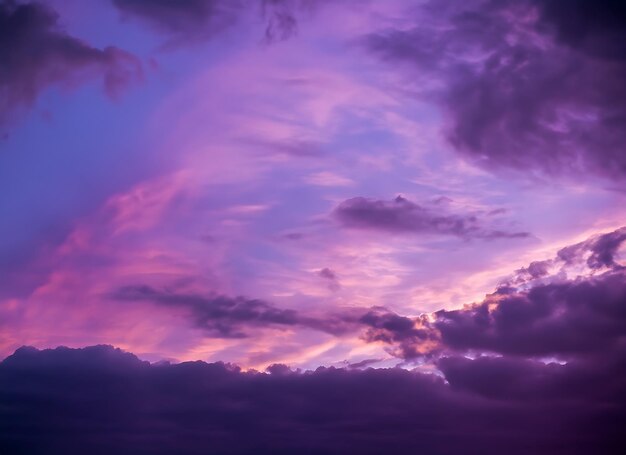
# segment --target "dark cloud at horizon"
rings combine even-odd
[[[150,364],[106,345],[78,349],[60,348],[42,351],[23,347],[0,364],[0,445],[11,454],[133,453],[230,454],[256,453],[371,454],[404,452],[436,454],[456,453],[481,454],[509,453],[620,454],[626,446],[620,422],[626,417],[626,367],[623,356],[596,363],[558,365],[511,358],[480,358],[446,357],[438,362],[444,377],[399,369],[352,370],[319,367],[316,371],[299,373],[279,364],[268,369],[272,374],[244,372],[229,364],[196,362]]]
[[[0,444],[12,453],[170,453],[292,453],[296,452],[372,454],[403,451],[433,453],[507,453],[622,454],[626,445],[621,423],[626,419],[626,271],[615,259],[623,241],[623,228],[583,241],[558,261],[568,264],[599,258],[587,264],[592,274],[575,277],[552,276],[540,260],[526,268],[533,279],[524,281],[519,289],[505,284],[480,303],[411,318],[378,307],[338,310],[330,315],[316,316],[278,308],[259,300],[174,293],[142,286],[119,289],[118,300],[142,301],[189,310],[196,324],[222,336],[237,336],[249,327],[296,325],[338,335],[363,330],[362,340],[387,346],[389,353],[405,361],[405,366],[419,365],[415,370],[367,368],[376,358],[341,369],[321,367],[314,371],[292,371],[287,365],[273,365],[264,373],[243,371],[232,364],[195,362],[150,364],[109,346],[39,350],[23,347],[0,363]]]
[[[105,92],[110,96],[115,97],[130,84],[142,79],[142,66],[140,60],[132,54],[113,46],[98,49],[66,33],[60,25],[57,13],[47,3],[37,2],[23,3],[10,0],[1,0],[0,5],[0,125],[10,122],[15,112],[31,106],[42,91],[51,86],[71,88],[87,79],[102,78]]]
[[[577,176],[590,173],[616,179],[626,176],[626,155],[622,152],[626,135],[626,44],[626,8],[622,2],[610,0],[596,2],[576,1],[571,2],[528,0],[496,2],[478,0],[468,2],[434,1],[425,3],[416,14],[418,25],[412,28],[390,29],[370,35],[365,42],[371,52],[392,64],[413,72],[417,89],[430,92],[443,108],[448,119],[446,135],[459,152],[492,169],[508,168],[529,173],[539,171],[557,175],[572,174]]]
[[[422,455],[626,455],[626,0],[104,0],[0,0],[0,455],[244,455]]]

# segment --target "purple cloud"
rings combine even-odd
[[[371,310],[363,308],[352,308],[340,309],[331,313],[322,315],[311,314],[290,309],[282,309],[262,300],[218,295],[206,295],[160,290],[144,285],[123,287],[112,293],[112,297],[119,301],[138,302],[150,302],[173,310],[180,309],[187,311],[194,326],[204,330],[208,336],[223,338],[245,338],[251,329],[267,327],[298,327],[316,330],[338,336],[351,332],[355,332],[369,323],[360,321],[361,316]]]
[[[563,356],[567,358],[612,349],[618,346],[626,333],[626,276],[622,271],[606,272],[600,276],[535,286],[528,291],[517,291],[506,288],[501,289],[479,304],[459,310],[435,312],[436,319],[433,326],[441,335],[441,342],[445,347],[461,351],[487,351],[502,354],[536,357]]]
[[[414,28],[390,29],[370,36],[366,42],[370,50],[393,64],[408,66],[415,75],[416,85],[426,86],[443,107],[448,118],[446,133],[452,144],[461,152],[487,167],[542,171],[554,174],[586,174],[590,172],[618,179],[626,176],[626,155],[622,152],[626,138],[626,80],[625,9],[622,3],[610,0],[595,2],[592,7],[585,1],[564,2],[527,0],[495,2],[477,0],[469,2],[431,1],[419,10],[417,24]]]
[[[264,35],[264,40],[269,43],[288,39],[297,33],[297,22],[295,14],[297,9],[310,8],[313,4],[309,1],[302,2],[286,0],[257,0],[250,2],[244,2],[240,0],[190,0],[183,2],[178,2],[167,0],[112,0],[115,7],[126,17],[136,18],[145,22],[157,30],[169,36],[168,45],[176,45],[193,43],[205,41],[226,30],[239,21],[248,11],[252,10],[266,21]]]
[[[516,271],[515,279],[509,280],[481,302],[456,310],[443,310],[415,319],[386,314],[371,326],[384,332],[366,337],[367,341],[381,341],[391,346],[389,352],[401,358],[412,359],[432,354],[474,352],[533,358],[559,357],[568,360],[592,356],[619,349],[626,334],[626,269],[613,261],[613,254],[626,239],[623,227],[617,230],[560,250],[557,260],[533,262],[529,267]],[[561,272],[546,281],[549,265],[574,260],[574,252],[577,257],[586,257],[591,271],[596,272],[600,269],[596,257],[601,258],[607,268],[600,274],[565,278]],[[524,285],[516,288],[515,284]]]
[[[338,291],[341,287],[339,280],[336,273],[332,269],[328,268],[322,268],[318,273],[319,276],[326,281],[330,290],[334,291]]]
[[[113,0],[114,5],[124,16],[137,18],[147,23],[160,31],[172,36],[172,44],[208,39],[232,25],[235,21],[243,5],[240,1],[210,0],[193,0],[182,2],[175,2],[167,0]]]
[[[241,297],[231,298],[224,296],[206,296],[191,294],[176,293],[158,290],[148,286],[141,286],[128,286],[120,289],[113,294],[116,299],[128,301],[146,301],[166,306],[172,308],[182,308],[188,310],[195,326],[203,329],[213,336],[227,338],[241,338],[247,336],[242,327],[260,327],[276,325],[281,326],[295,325],[303,322],[295,310],[278,309],[263,301],[248,299]]]
[[[23,3],[10,0],[3,0],[0,4],[0,84],[0,124],[9,121],[12,113],[17,110],[32,105],[42,90],[50,86],[71,87],[87,78],[102,77],[105,91],[109,96],[117,96],[119,92],[132,82],[141,78],[142,74],[141,62],[134,56],[116,47],[97,49],[63,31],[58,22],[58,15],[48,5],[39,2]]]
[[[368,342],[381,342],[394,346],[387,351],[397,357],[407,359],[412,359],[426,354],[433,344],[438,343],[436,333],[428,327],[423,318],[418,318],[417,320],[392,313],[384,309],[372,309],[360,318],[359,322],[369,327],[364,334],[363,339]]]
[[[337,206],[332,213],[333,217],[346,227],[395,233],[416,233],[453,235],[465,238],[480,238],[487,239],[510,238],[525,238],[531,235],[525,232],[507,232],[500,230],[484,229],[476,215],[466,214],[451,214],[439,209],[423,207],[412,202],[401,196],[397,196],[393,201],[386,201],[357,197],[346,200]]]
[[[45,453],[49,454],[96,453],[260,453],[354,453],[365,454],[392,453],[539,453],[621,453],[626,441],[618,423],[626,418],[626,366],[622,357],[594,363],[562,365],[503,358],[445,358],[438,363],[444,377],[398,369],[352,369],[318,368],[315,372],[296,373],[283,366],[273,366],[267,374],[244,372],[233,366],[221,363],[190,362],[178,364],[142,362],[133,355],[103,345],[79,349],[60,348],[41,351],[24,347],[0,363],[0,445],[10,453]]]

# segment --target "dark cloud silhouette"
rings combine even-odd
[[[619,346],[626,334],[626,274],[620,270],[599,276],[534,286],[529,291],[517,291],[506,288],[501,289],[479,304],[459,310],[449,311],[443,310],[436,313],[433,328],[440,333],[442,346],[461,351],[487,351],[503,354],[536,357],[562,356],[566,358],[591,354]]]
[[[67,34],[59,24],[58,15],[45,3],[35,2],[25,3],[9,0],[1,0],[0,5],[0,124],[8,122],[15,111],[32,105],[42,91],[49,86],[72,87],[86,79],[101,77],[107,94],[115,96],[130,83],[141,78],[142,72],[140,61],[134,56],[116,47],[97,49],[78,39]]]
[[[357,197],[346,200],[337,206],[332,213],[333,217],[346,227],[353,228],[375,230],[392,233],[416,233],[454,235],[459,237],[468,238],[496,239],[501,238],[525,238],[531,235],[525,232],[508,232],[501,230],[494,230],[483,227],[477,216],[469,214],[451,214],[440,209],[423,207],[412,202],[401,196],[397,196],[394,200],[390,201],[379,200]]]
[[[308,313],[289,309],[280,309],[265,301],[243,297],[231,297],[220,295],[205,295],[171,291],[166,289],[158,289],[145,285],[123,287],[114,291],[110,296],[117,300],[131,302],[148,302],[167,307],[171,310],[181,310],[187,312],[194,326],[205,330],[208,336],[227,338],[242,338],[248,336],[250,330],[266,327],[298,327],[316,330],[338,336],[356,332],[371,325],[361,317],[373,309],[354,307],[339,308],[331,313],[321,314]],[[378,314],[391,313],[383,308],[376,309]]]
[[[557,252],[557,258],[531,262],[527,267],[523,267],[515,271],[512,276],[502,282],[502,286],[523,286],[538,282],[545,278],[550,282],[552,274],[564,277],[568,274],[568,270],[574,268],[587,268],[590,273],[595,273],[610,270],[623,269],[624,265],[620,263],[625,259],[621,257],[620,249],[626,238],[626,226],[612,232],[594,236],[582,242],[564,247]]]
[[[444,377],[397,369],[348,370],[322,367],[313,372],[297,373],[284,366],[273,366],[267,374],[241,371],[230,364],[197,362],[150,364],[106,345],[78,349],[60,348],[42,351],[24,347],[0,363],[0,443],[5,454],[155,454],[164,453],[197,454],[289,453],[334,454],[426,453],[507,454],[547,453],[574,454],[622,454],[626,441],[620,424],[625,418],[626,379],[625,356],[591,364],[546,365],[539,362],[500,358],[444,358],[438,363]]]
[[[440,355],[477,352],[536,358],[560,356],[565,359],[589,355],[618,347],[626,335],[626,268],[615,262],[614,256],[626,238],[626,227],[612,232],[595,236],[586,241],[561,249],[554,260],[536,261],[514,273],[513,277],[503,281],[500,287],[481,302],[455,310],[443,310],[415,317],[401,316],[383,307],[344,307],[325,313],[281,309],[263,300],[215,295],[201,295],[154,288],[144,285],[122,287],[111,294],[113,298],[124,301],[143,301],[187,312],[194,326],[205,330],[208,336],[230,338],[246,337],[251,330],[266,327],[296,327],[320,331],[336,336],[359,333],[365,342],[385,345],[390,354],[405,360],[436,357]],[[590,275],[566,278],[565,268],[582,262],[588,266]],[[334,285],[338,279],[332,270],[325,268],[317,273]]]
[[[266,373],[244,372],[232,364],[196,362],[150,364],[109,346],[46,350],[24,347],[0,363],[0,447],[9,454],[135,453],[228,454],[258,453],[365,454],[391,453],[466,454],[623,454],[626,446],[622,423],[626,420],[626,271],[613,258],[624,239],[620,229],[573,246],[577,248],[549,263],[585,262],[595,254],[598,259],[588,264],[591,274],[574,278],[551,274],[546,261],[539,261],[522,270],[531,278],[518,287],[502,286],[480,303],[410,319],[381,308],[353,308],[318,317],[276,308],[260,300],[179,294],[143,286],[120,289],[116,295],[119,299],[146,301],[190,311],[197,324],[220,336],[237,336],[242,328],[270,325],[298,325],[339,335],[361,329],[365,341],[385,344],[393,355],[421,365],[416,370],[363,368],[379,360],[371,359],[339,369],[325,368],[305,372],[293,371],[286,365],[272,365]]]
[[[596,174],[621,180],[626,174],[626,155],[622,152],[626,139],[626,80],[625,10],[623,2],[613,0],[564,2],[556,0],[512,0],[497,2],[482,0],[463,2],[437,0],[425,3],[416,15],[416,27],[386,30],[368,37],[367,45],[370,50],[393,64],[410,68],[415,76],[415,86],[433,96],[443,107],[448,118],[447,136],[459,151],[486,166],[496,169],[503,167],[525,172],[538,170],[552,174]]]
[[[195,325],[205,330],[213,336],[228,338],[239,338],[247,336],[244,327],[286,326],[304,323],[297,311],[286,309],[278,309],[263,301],[239,297],[233,298],[217,295],[211,296],[177,293],[155,289],[145,285],[122,287],[114,293],[114,297],[120,300],[133,301],[146,301],[175,308],[181,308],[189,311]]]
[[[360,320],[371,325],[364,338],[369,342],[378,341],[390,345],[388,352],[402,359],[415,359],[452,353],[459,354],[484,353],[540,359],[554,357],[567,360],[584,358],[620,348],[626,338],[626,268],[614,262],[614,254],[626,238],[624,227],[614,231],[562,249],[555,260],[537,261],[522,269],[516,271],[515,275],[482,301],[456,310],[443,310],[416,318],[408,318],[391,313],[375,314]],[[590,275],[567,278],[559,264],[565,267],[582,261],[589,267]],[[550,275],[549,266],[556,267],[556,274]]]
[[[622,266],[616,262],[616,256],[621,245],[626,239],[626,227],[623,227],[613,232],[593,237],[583,242],[563,248],[558,253],[558,259],[567,265],[585,262],[588,267],[592,269],[611,268],[621,268]]]
[[[541,21],[549,28],[553,28],[559,42],[593,56],[609,59],[626,60],[626,6],[622,0],[606,0],[596,1],[592,3],[585,0],[573,0],[566,2],[555,0],[536,0],[535,3],[541,11]]]
[[[424,318],[413,319],[392,313],[384,309],[371,309],[358,320],[369,328],[364,333],[363,339],[368,342],[382,342],[393,347],[387,350],[394,356],[405,359],[411,359],[428,354],[438,343],[438,336],[428,325]]]

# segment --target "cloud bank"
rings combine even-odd
[[[620,263],[623,228],[562,249],[553,261],[538,261],[516,272],[518,287],[505,283],[481,302],[456,310],[443,310],[415,318],[398,315],[380,307],[340,309],[328,316],[279,309],[266,302],[242,298],[210,297],[161,291],[146,286],[121,288],[116,298],[186,309],[197,326],[207,329],[211,336],[242,337],[247,329],[282,325],[320,330],[337,336],[358,332],[365,342],[388,346],[388,352],[416,369],[371,369],[372,358],[344,369],[320,367],[314,371],[294,371],[284,365],[273,365],[264,373],[244,371],[230,364],[195,362],[150,364],[110,346],[48,349],[21,348],[0,363],[0,445],[12,453],[208,453],[349,453],[368,454],[405,451],[435,454],[458,453],[505,453],[621,454],[626,447],[621,421],[626,420],[626,271]],[[587,264],[587,273],[568,277],[567,266]]]
[[[500,453],[523,454],[531,452],[578,454],[596,453],[617,454],[626,446],[619,422],[624,420],[626,391],[624,356],[602,364],[562,365],[507,358],[443,358],[439,364],[444,377],[398,369],[347,370],[322,367],[313,372],[296,373],[283,366],[270,367],[271,374],[245,372],[223,363],[150,364],[106,345],[78,349],[60,348],[42,351],[25,347],[0,363],[0,443],[10,453],[172,453],[194,454],[199,453],[349,453],[368,454],[407,451],[434,454],[457,453]]]

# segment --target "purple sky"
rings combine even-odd
[[[31,389],[18,387],[23,374],[55,376],[45,393],[60,403],[68,399],[54,381],[77,370],[77,392],[86,397],[95,386],[86,371],[106,371],[130,388],[150,383],[144,399],[169,412],[159,388],[178,377],[201,397],[205,377],[220,377],[214,392],[234,396],[260,386],[266,395],[246,399],[246,410],[277,399],[278,414],[252,411],[215,430],[220,453],[263,453],[273,444],[266,428],[245,424],[267,418],[269,427],[294,432],[267,453],[296,453],[299,442],[321,437],[310,453],[379,453],[419,449],[398,421],[434,422],[423,428],[425,453],[458,453],[459,447],[508,451],[510,441],[527,438],[519,453],[609,453],[618,441],[614,423],[625,416],[626,264],[626,61],[626,11],[618,0],[468,0],[92,0],[0,0],[0,359],[0,386],[5,380],[11,396],[0,394],[0,434],[17,453],[36,453],[47,445],[66,454],[65,438],[44,425],[31,440],[1,403],[45,386],[33,379]],[[325,393],[334,387],[346,388],[345,406],[352,406],[387,383],[398,390],[362,408],[372,419],[353,423]],[[212,402],[194,410],[205,427],[237,404]],[[189,435],[188,446],[167,445],[183,437],[174,431],[164,447],[184,453],[206,453],[199,434]],[[113,439],[109,451],[144,453],[129,438]],[[528,422],[552,411],[561,432]],[[313,420],[309,427],[291,413],[296,399]],[[251,446],[228,438],[251,427]],[[157,417],[137,404],[146,425],[159,425]],[[317,425],[315,419],[338,420],[331,434]],[[180,392],[171,404],[187,410],[189,397]],[[578,438],[568,435],[592,420],[595,426]],[[389,414],[383,408],[404,403],[406,414]],[[493,424],[490,442],[476,435]],[[455,427],[448,442],[437,430]],[[380,430],[369,442],[366,427]],[[130,425],[135,436],[148,430]],[[379,423],[388,418],[394,431]]]

